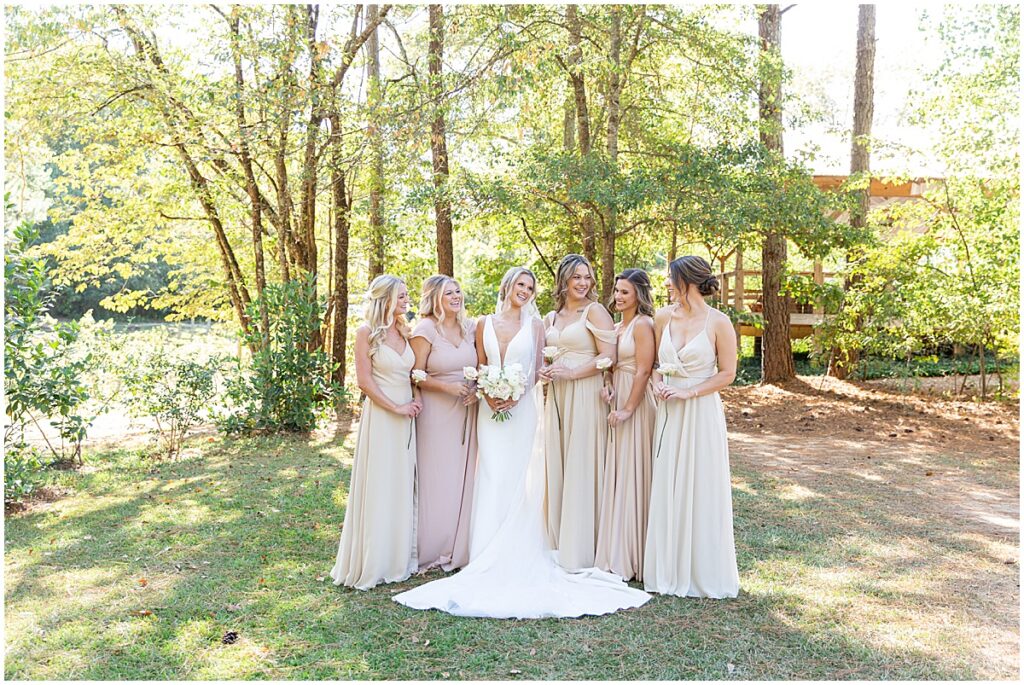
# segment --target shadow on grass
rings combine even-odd
[[[349,425],[315,437],[272,437],[202,443],[203,458],[151,466],[126,453],[112,455],[101,470],[80,476],[79,493],[62,503],[60,516],[48,508],[30,511],[7,522],[7,678],[106,679],[365,679],[825,679],[1013,677],[982,663],[978,645],[956,628],[957,621],[970,619],[998,632],[1017,630],[1005,613],[994,612],[986,619],[968,610],[977,597],[956,590],[966,580],[1012,590],[1014,569],[1006,567],[986,542],[928,514],[923,493],[901,492],[896,503],[891,487],[839,471],[825,490],[808,490],[794,500],[790,482],[734,465],[734,505],[737,548],[743,592],[736,600],[718,601],[657,596],[644,607],[608,616],[566,620],[514,621],[457,618],[438,612],[416,612],[390,601],[395,593],[437,577],[438,573],[365,592],[334,587],[326,576],[335,554],[349,472],[343,447]],[[983,565],[950,575],[947,560],[969,557]],[[901,630],[923,620],[924,637],[906,638]],[[234,645],[220,642],[226,631],[238,632]]]

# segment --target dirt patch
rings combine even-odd
[[[970,626],[989,655],[981,677],[999,677],[1018,672],[1019,644],[1020,444],[1018,402],[977,402],[917,394],[902,394],[883,384],[839,381],[831,378],[803,377],[783,386],[728,388],[722,394],[726,409],[734,487],[744,488],[744,473],[776,479],[774,490],[795,501],[814,497],[828,517],[828,524],[850,540],[890,540],[900,551],[895,558],[880,557],[861,569],[882,575],[895,585],[943,578],[946,585],[922,604],[909,603],[913,593],[897,595],[922,622],[954,620]]]

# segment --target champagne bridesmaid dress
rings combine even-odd
[[[477,405],[464,406],[461,399],[440,391],[432,391],[421,387],[423,408],[416,420],[418,514],[418,557],[421,570],[439,566],[447,571],[463,567],[469,562],[469,527],[477,449],[476,423]],[[469,322],[468,331],[457,346],[439,332],[433,319],[424,319],[418,323],[412,334],[426,339],[432,346],[426,362],[426,372],[435,379],[451,383],[464,382],[463,367],[476,367],[475,321]]]
[[[548,386],[548,396],[544,410],[546,479],[545,513],[547,534],[552,547],[558,550],[558,562],[566,569],[575,570],[594,566],[599,518],[600,494],[603,490],[608,427],[607,422],[608,405],[601,399],[602,375],[598,374],[583,379],[552,381]],[[587,320],[590,306],[601,306],[597,302],[587,305],[578,319],[560,331],[552,325],[546,328],[546,346],[557,346],[558,353],[554,361],[574,369],[592,360],[599,354],[595,339],[615,343],[615,332],[598,328]]]
[[[647,591],[682,596],[720,598],[738,595],[739,583],[734,544],[730,478],[725,417],[719,393],[715,393],[687,400],[673,399],[659,402],[655,427],[654,464],[650,510],[644,560],[644,586]],[[666,384],[682,388],[694,387],[717,372],[716,352],[708,336],[706,320],[704,329],[681,349],[677,349],[671,335],[670,323],[665,325],[658,352],[659,364],[674,364],[681,369],[680,376],[665,377]]]
[[[367,397],[363,403],[344,522],[335,565],[331,572],[333,583],[367,590],[382,582],[396,582],[406,579],[417,569],[415,483],[416,445],[412,419],[386,410]],[[373,377],[383,393],[394,402],[403,404],[412,401],[410,373],[416,359],[408,343],[401,355],[383,342],[371,358]]]
[[[652,451],[656,406],[652,388],[649,381],[640,402],[629,419],[610,430],[600,511],[600,522],[596,558],[596,567],[618,574],[625,579],[643,580],[643,560],[651,487]],[[624,408],[633,390],[634,377],[637,372],[633,329],[640,316],[636,316],[626,329],[619,334],[617,350],[618,361],[614,369],[615,410]]]

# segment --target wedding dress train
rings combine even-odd
[[[629,587],[619,576],[593,568],[569,573],[557,565],[555,553],[547,548],[542,515],[545,485],[542,431],[538,416],[540,386],[535,383],[544,333],[540,321],[525,315],[520,329],[509,344],[503,361],[490,317],[486,319],[483,339],[488,364],[520,364],[528,373],[528,389],[505,422],[493,421],[488,407],[482,405],[478,415],[478,462],[471,524],[470,563],[457,574],[424,584],[392,598],[413,609],[437,609],[459,616],[513,618],[573,617],[604,614],[641,605],[651,598],[647,593]]]

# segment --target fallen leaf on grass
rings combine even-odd
[[[94,539],[92,535],[86,535],[81,539],[86,540],[92,540]]]
[[[322,582],[325,580],[325,576],[320,576],[316,577],[316,582]]]
[[[517,669],[511,669],[509,672],[510,675],[518,675],[522,673],[521,670]]]
[[[137,610],[131,612],[132,615],[142,617],[150,616],[154,615],[152,611],[148,610]]]
[[[424,647],[428,647],[430,644],[430,640],[428,639],[424,641],[423,645]]]
[[[229,612],[235,612],[240,611],[242,607],[241,606],[240,604],[228,604],[225,609]]]
[[[450,677],[450,673],[448,672],[442,672],[442,677],[446,678]]]
[[[727,663],[727,670],[729,674],[733,673],[735,669],[735,665],[731,663]]]
[[[137,582],[142,587],[146,587],[148,584],[148,580],[145,578],[139,578]]]
[[[238,641],[239,634],[235,631],[226,631],[221,640],[222,644],[233,644]]]
[[[535,656],[537,650],[534,648],[532,648],[529,653],[531,657],[532,656]]]

